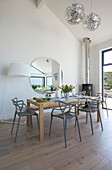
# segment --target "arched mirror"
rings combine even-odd
[[[49,58],[45,57],[41,57],[36,59],[32,62],[30,69],[31,76],[30,78],[30,82],[33,89],[37,92],[51,91],[55,91],[58,87],[59,86],[61,86],[63,81],[63,73],[61,69],[60,65],[56,60]]]

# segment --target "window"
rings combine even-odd
[[[44,87],[45,87],[45,77],[43,77],[44,73],[43,73],[39,70],[36,68],[32,66],[30,67],[30,71],[32,75],[30,78],[31,85],[37,85],[37,88]],[[33,76],[33,74],[34,74],[34,75]],[[37,74],[37,75],[36,76],[36,74]]]
[[[30,73],[33,74],[45,74],[33,66],[31,66],[30,69]]]
[[[46,78],[46,85],[47,89],[50,89],[50,87],[52,84],[52,77],[50,76]]]
[[[37,85],[37,88],[44,87],[45,87],[45,78],[43,77],[31,77],[30,79],[31,85]]]
[[[110,109],[112,109],[111,102],[112,104],[112,48],[104,51],[102,51],[102,97],[103,99],[105,95],[108,95],[109,98],[107,98],[107,107]],[[104,105],[103,107],[105,107]]]

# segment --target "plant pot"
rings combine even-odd
[[[53,91],[53,87],[51,87],[51,91]]]

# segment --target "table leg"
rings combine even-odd
[[[79,106],[78,107],[78,115],[80,115]],[[75,106],[75,110],[76,112],[76,108]]]
[[[100,122],[99,112],[97,110],[97,122]],[[99,110],[101,114],[101,103],[98,102],[97,105],[98,108],[99,106]]]
[[[27,126],[30,127],[31,127],[31,117],[29,116],[27,116]],[[30,107],[30,104],[27,100],[27,107]]]
[[[39,140],[42,141],[44,140],[44,118],[43,105],[40,105],[39,110]]]

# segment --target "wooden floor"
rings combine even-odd
[[[91,170],[89,169],[96,170],[112,170],[112,111],[109,111],[109,115],[107,118],[107,114],[104,109],[104,111],[102,111],[102,115],[104,127],[104,132],[101,131],[100,123],[96,123],[96,114],[93,114],[94,136],[91,135],[90,122],[87,124],[85,124],[85,113],[80,114],[79,118],[80,126],[82,137],[82,142],[79,142],[78,131],[77,133],[77,128],[74,128],[74,121],[72,120],[68,121],[67,132],[67,142],[68,146],[66,150],[64,147],[63,128],[63,124],[62,120],[55,118],[53,124],[51,137],[48,136],[49,127],[50,119],[50,114],[48,113],[45,114],[45,142],[38,142],[38,132],[37,127],[36,118],[33,119],[34,125],[33,129],[26,127],[26,125],[21,125],[19,131],[17,142],[15,145],[14,140],[14,136],[11,138],[10,132],[11,128],[11,124],[0,123],[0,170],[19,170],[17,169],[24,170]],[[15,135],[15,129],[13,134]],[[16,130],[16,125],[15,128]]]

